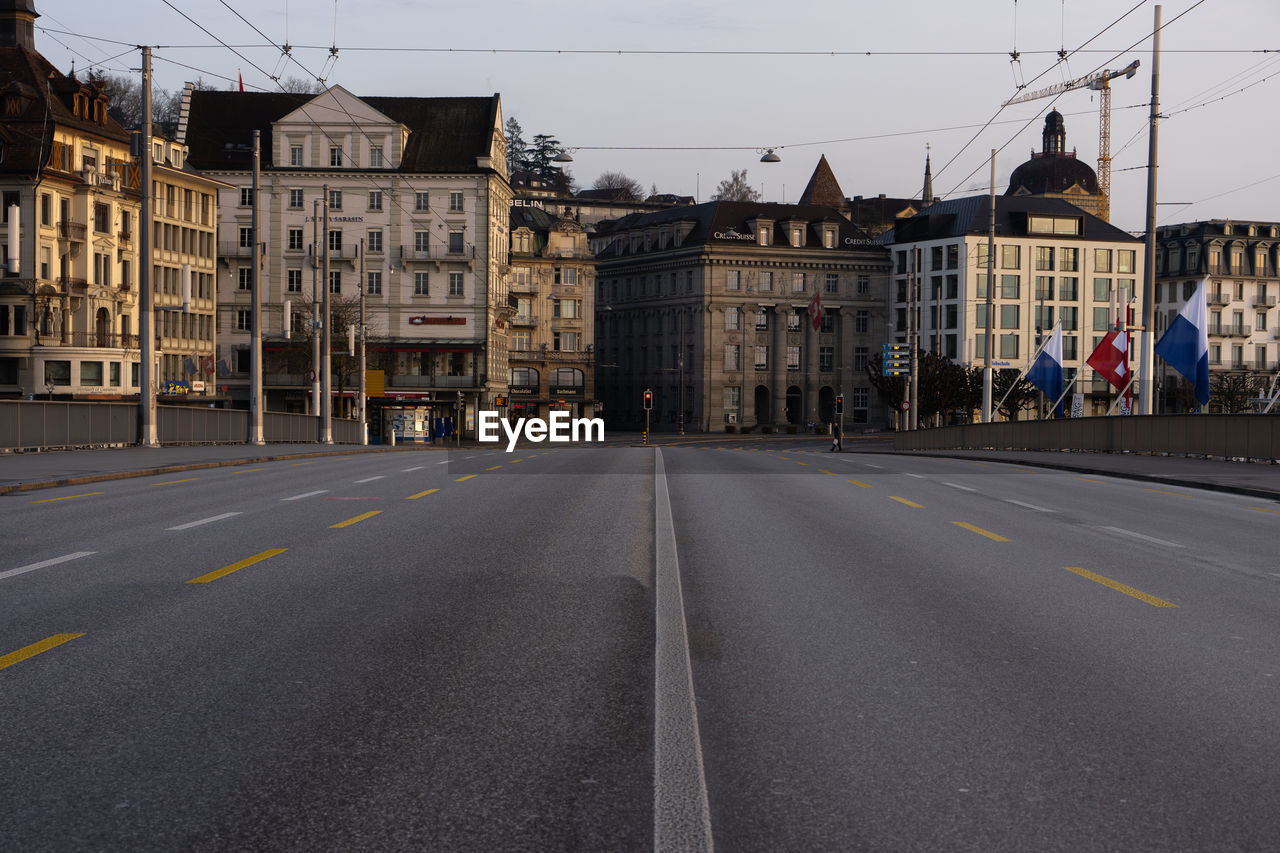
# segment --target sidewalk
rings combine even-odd
[[[949,450],[945,451],[901,451],[901,455],[932,456],[1063,470],[1085,475],[1113,476],[1188,488],[1200,488],[1253,496],[1280,502],[1280,465],[1207,459],[1124,453],[1102,453],[1047,451],[1015,451]]]
[[[130,447],[0,454],[0,495],[20,491],[233,465],[240,465],[285,459],[405,451],[430,448],[418,445],[395,447],[344,445],[323,445],[309,443],[301,444],[167,446],[155,448]]]

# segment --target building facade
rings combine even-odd
[[[217,318],[216,267],[219,192],[226,186],[195,171],[188,163],[186,146],[156,135],[152,141],[152,266],[150,283],[155,313],[154,329],[156,340],[158,391],[160,397],[183,398],[192,403],[219,399],[216,378],[216,322]]]
[[[372,421],[381,407],[416,406],[431,409],[433,418],[460,416],[471,430],[477,408],[489,408],[507,386],[507,220],[510,204],[500,98],[357,97],[337,86],[317,95],[191,91],[184,94],[185,134],[194,163],[225,183],[220,221],[219,328],[219,381],[240,404],[247,404],[253,247],[256,239],[263,249],[262,286],[265,384],[269,409],[313,411],[310,336],[318,334],[312,316],[326,286],[330,296],[334,413],[351,412],[360,377],[345,328],[357,324],[363,295]],[[252,138],[258,129],[260,142],[259,236],[253,233]]]
[[[1156,336],[1162,334],[1202,281],[1207,281],[1210,374],[1252,374],[1264,391],[1280,367],[1280,312],[1276,308],[1280,287],[1280,222],[1213,220],[1158,227],[1156,240],[1154,310]],[[1164,411],[1186,410],[1186,393],[1179,395],[1177,373],[1157,359],[1155,380],[1164,393],[1157,398]]]
[[[510,301],[515,313],[506,321],[510,326],[510,381],[508,410],[512,417],[548,417],[552,410],[568,411],[571,417],[591,417],[595,414],[596,392],[594,347],[595,335],[595,262],[583,227],[569,215],[557,216],[536,199],[517,199],[512,203],[510,223],[511,246]]]
[[[139,378],[137,229],[140,210],[140,163],[130,155],[129,134],[107,113],[108,94],[98,86],[61,73],[35,51],[33,31],[36,14],[31,2],[14,2],[0,12],[0,189],[5,227],[2,241],[4,269],[0,282],[0,396],[45,396],[66,399],[119,399],[137,395]]]
[[[1141,317],[1142,241],[1061,199],[1020,196],[997,197],[992,329],[994,341],[993,363],[996,368],[1025,369],[1044,336],[1060,321],[1063,329],[1063,362],[1069,383],[1081,369],[1087,370],[1075,392],[1089,394],[1086,413],[1103,414],[1110,402],[1110,387],[1083,364],[1108,330],[1132,308],[1134,317]],[[988,237],[991,209],[988,195],[936,202],[919,215],[901,221],[884,237],[893,255],[893,276],[890,293],[891,329],[895,341],[908,344],[909,329],[919,329],[919,347],[966,366],[983,366],[986,348]]]
[[[844,394],[846,429],[881,428],[887,420],[866,376],[866,362],[884,339],[888,262],[884,251],[832,207],[745,202],[712,202],[655,213],[632,215],[600,227],[596,288],[597,370],[606,421],[616,428],[644,426],[643,391],[653,390],[651,424],[655,429],[717,431],[772,425],[777,428],[832,421],[836,394]]]

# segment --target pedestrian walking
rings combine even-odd
[[[843,451],[842,438],[842,432],[839,422],[832,422],[832,434],[833,440],[830,452]]]

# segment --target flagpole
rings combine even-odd
[[[1029,359],[1027,365],[1021,372],[1017,380],[1014,381],[999,402],[994,408],[993,412],[998,411],[1019,381],[1023,379],[1027,373],[1034,364],[1039,355],[1048,344],[1061,324],[1061,320],[1058,320],[1050,331],[1049,335],[1044,337],[1040,345]]]
[[[1120,401],[1124,399],[1132,386],[1136,378],[1136,374],[1131,373],[1129,381],[1120,392],[1108,410],[1106,414],[1108,416],[1112,415],[1115,411]]]
[[[1078,369],[1071,382],[1063,392],[1061,396],[1056,400],[1051,408],[1051,411],[1056,412],[1059,406],[1065,398],[1075,387],[1082,371]]]

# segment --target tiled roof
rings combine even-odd
[[[371,107],[410,129],[400,172],[478,172],[477,158],[488,155],[498,104],[498,95],[487,97],[426,98],[414,97],[365,97],[360,99]],[[271,139],[271,124],[305,105],[316,96],[279,93],[232,92],[197,90],[192,93],[187,139],[191,161],[204,170],[250,170],[253,129],[261,131],[263,169],[274,167]]]
[[[799,203],[803,205],[821,205],[841,210],[848,208],[848,203],[826,158],[822,155],[806,187],[800,196]]]
[[[631,214],[620,219],[599,224],[597,237],[680,222],[691,222],[693,227],[681,243],[682,247],[704,244],[729,245],[738,238],[715,237],[733,232],[743,235],[755,234],[750,222],[766,218],[774,223],[773,247],[787,248],[789,244],[785,231],[788,220],[798,220],[808,223],[806,248],[822,248],[821,233],[814,227],[820,223],[831,222],[839,226],[840,247],[860,246],[869,240],[866,233],[851,223],[833,208],[814,205],[794,205],[770,203],[721,201],[674,208],[657,212]],[[601,258],[618,256],[620,247],[613,245],[601,252]],[[846,237],[859,243],[846,243]]]
[[[42,155],[47,159],[53,124],[119,142],[128,142],[128,133],[112,118],[108,117],[103,124],[77,117],[63,98],[87,85],[60,72],[40,54],[19,46],[0,47],[0,98],[10,94],[18,97],[20,112],[0,117],[0,123],[11,137],[11,143],[0,166],[2,172],[34,172],[39,165]]]
[[[882,242],[889,244],[913,242],[988,233],[990,214],[989,195],[976,195],[936,202],[914,217],[899,221],[895,228],[883,235]],[[1029,196],[999,196],[996,200],[996,236],[1025,235],[1025,218],[1031,214],[1083,217],[1084,227],[1080,239],[1096,242],[1142,242],[1138,238],[1061,199]]]

